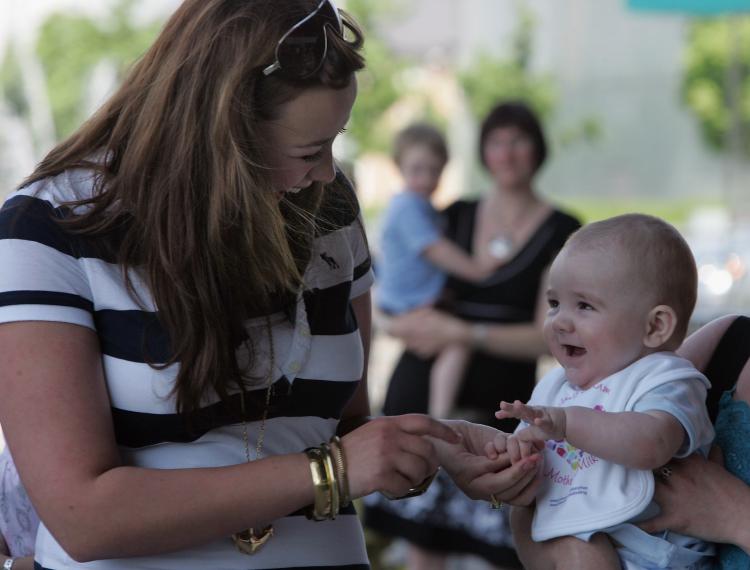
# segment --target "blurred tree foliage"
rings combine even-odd
[[[123,77],[125,71],[148,47],[155,38],[160,26],[158,22],[138,28],[133,22],[132,10],[136,0],[116,0],[112,12],[106,20],[100,21],[78,14],[55,13],[45,20],[41,28],[37,48],[37,53],[45,72],[50,101],[58,137],[63,138],[72,132],[85,118],[85,99],[90,77],[97,64],[105,61],[115,67],[119,78]]]
[[[690,27],[686,52],[686,62],[682,88],[683,99],[698,119],[703,136],[710,147],[722,151],[727,150],[732,122],[730,86],[731,60],[735,58],[738,100],[735,104],[739,124],[734,127],[746,132],[750,129],[750,47],[750,18],[731,14],[732,22],[725,19],[696,20]],[[742,152],[750,155],[750,140],[744,136]],[[733,41],[739,48],[733,53]]]
[[[119,79],[123,77],[127,68],[145,51],[158,33],[160,22],[143,25],[135,24],[132,14],[137,0],[112,0],[112,9],[107,18],[100,21],[81,14],[56,13],[47,18],[40,30],[37,52],[46,76],[48,94],[58,138],[68,136],[86,117],[86,99],[94,69],[103,62],[114,67]],[[355,143],[355,154],[370,151],[385,151],[390,147],[393,125],[387,119],[389,110],[407,95],[420,118],[445,126],[447,119],[432,104],[429,93],[414,93],[415,64],[396,54],[383,39],[376,28],[404,15],[409,8],[394,0],[346,0],[345,6],[364,30],[367,67],[359,76],[359,96],[347,128],[349,139]],[[504,59],[480,53],[471,67],[460,73],[459,79],[475,116],[480,117],[499,99],[518,98],[526,100],[545,118],[552,114],[556,101],[554,82],[550,75],[537,76],[530,73],[530,63],[535,26],[532,13],[525,5],[519,4],[519,24],[512,38],[511,55]],[[20,115],[25,111],[18,66],[9,52],[0,70],[0,87],[5,98]],[[582,138],[595,138],[599,131],[596,120],[586,120],[580,125],[568,129],[563,135],[563,143]]]
[[[497,57],[485,52],[480,52],[469,67],[459,74],[459,79],[465,93],[470,110],[477,121],[481,121],[498,102],[506,100],[522,100],[532,107],[544,123],[550,123],[555,111],[558,100],[555,78],[550,74],[534,74],[531,65],[536,24],[533,12],[524,1],[518,0],[517,5],[518,23],[510,38],[510,44],[507,57]],[[554,135],[554,142],[563,148],[580,142],[593,143],[600,139],[603,134],[602,122],[595,116],[585,116],[575,123],[557,126]]]
[[[530,66],[533,49],[533,38],[536,25],[533,14],[526,4],[519,3],[517,7],[518,13],[518,24],[511,37],[511,43],[508,58],[493,56],[486,52],[480,52],[469,67],[459,74],[459,78],[466,94],[470,110],[476,119],[481,120],[499,101],[512,99],[525,101],[545,120],[551,118],[557,99],[553,77],[546,75],[533,75]]]
[[[146,50],[157,34],[160,22],[137,28],[131,16],[135,0],[116,0],[112,14],[106,21],[98,22],[87,16],[56,13],[49,17],[42,26],[37,51],[47,77],[49,96],[59,138],[71,133],[85,118],[84,104],[88,81],[96,65],[104,61],[116,67],[120,79],[127,68]],[[359,152],[387,148],[391,137],[385,130],[376,128],[380,118],[404,93],[399,81],[399,75],[407,65],[374,33],[375,20],[398,16],[400,9],[393,0],[347,0],[346,7],[365,31],[366,40],[364,49],[368,68],[359,76],[360,94],[347,129]],[[4,66],[2,73],[12,74],[12,68]]]
[[[23,87],[23,80],[20,65],[14,48],[10,46],[0,67],[0,95],[10,111],[14,114],[20,117],[28,118],[29,111],[29,107]]]
[[[399,8],[393,0],[347,0],[345,7],[346,11],[351,14],[363,30],[365,36],[364,53],[366,60],[366,67],[358,76],[359,95],[347,127],[347,132],[357,145],[357,152],[382,151],[390,147],[391,133],[381,124],[384,115],[399,99],[404,93],[403,87],[399,82],[400,75],[407,69],[408,63],[396,55],[393,51],[379,36],[376,29],[376,23],[396,17],[403,8]]]

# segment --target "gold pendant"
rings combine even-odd
[[[232,539],[238,550],[244,554],[251,555],[256,554],[270,539],[274,533],[274,529],[272,525],[268,525],[257,534],[253,527],[232,535]]]

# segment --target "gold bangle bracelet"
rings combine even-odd
[[[320,447],[322,452],[327,479],[329,480],[330,486],[330,509],[329,518],[333,520],[339,514],[340,506],[340,499],[339,486],[337,480],[337,471],[333,459],[330,446],[324,442]]]
[[[327,477],[321,450],[318,448],[308,448],[305,452],[309,460],[309,464],[314,488],[314,503],[308,511],[308,518],[317,521],[322,521],[328,519],[331,512],[331,484]]]
[[[333,436],[330,441],[330,446],[337,472],[337,481],[339,488],[340,502],[340,506],[344,508],[349,506],[351,502],[351,497],[350,493],[346,468],[346,464],[343,449],[339,436]]]

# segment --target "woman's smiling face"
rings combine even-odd
[[[356,80],[352,79],[349,85],[341,90],[324,87],[316,87],[305,90],[298,96],[280,107],[278,119],[266,123],[268,140],[270,147],[270,164],[273,171],[272,177],[275,189],[281,195],[287,192],[296,192],[308,187],[315,182],[329,183],[336,177],[332,151],[332,145],[337,135],[341,132],[348,121],[357,92]]]

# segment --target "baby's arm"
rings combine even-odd
[[[495,414],[500,419],[513,417],[525,420],[530,426],[515,435],[527,441],[534,439],[565,439],[572,445],[602,459],[636,469],[654,469],[668,462],[679,450],[685,437],[685,432],[681,423],[672,415],[662,411],[630,412],[605,412],[577,406],[566,407],[530,406],[517,402],[513,404],[501,402],[501,410]]]
[[[473,258],[462,249],[446,238],[440,238],[429,245],[423,250],[422,254],[429,262],[448,273],[470,282],[479,282],[488,278],[496,268],[495,266],[490,267]]]

